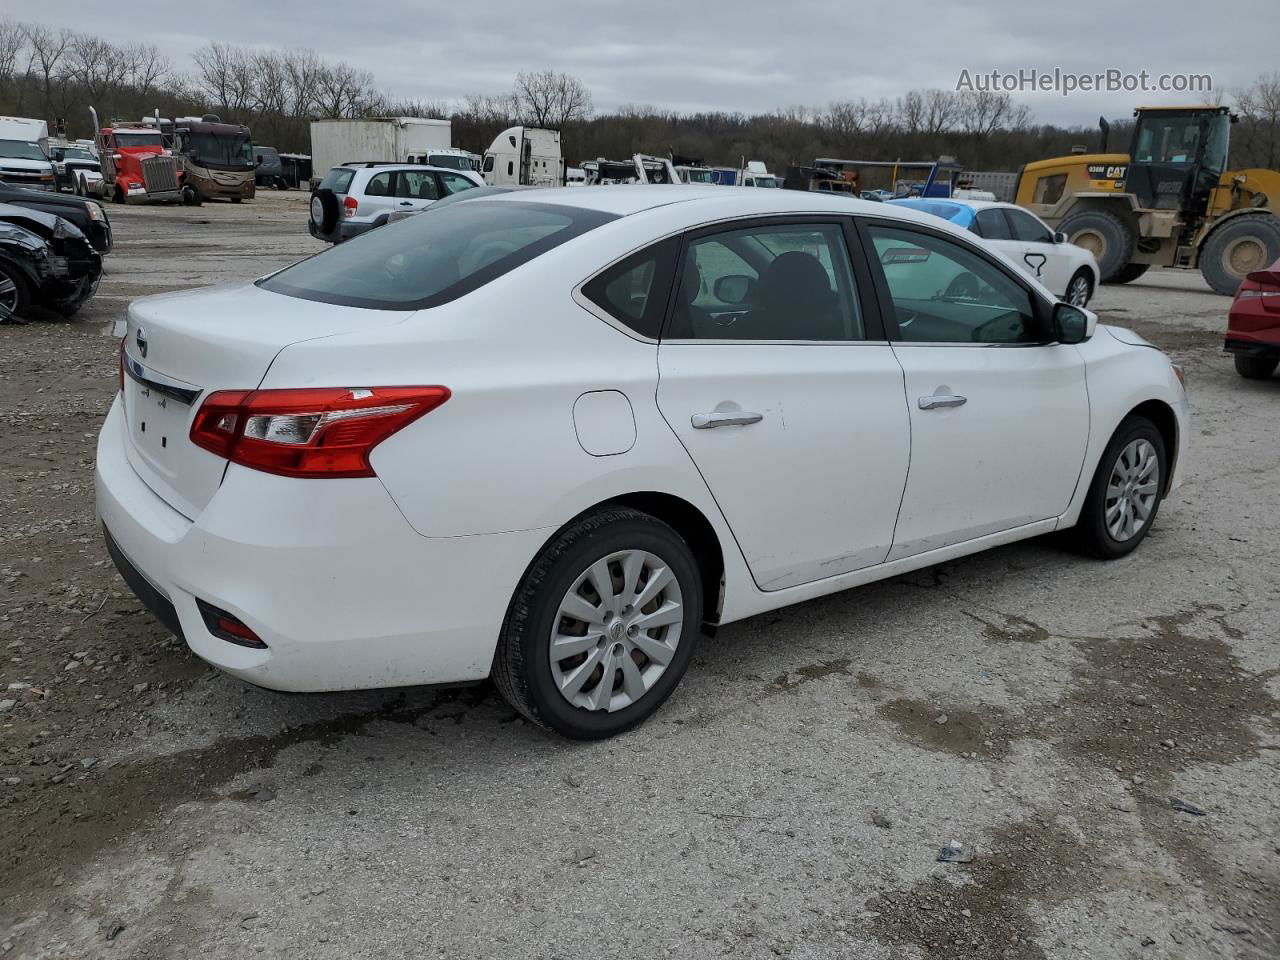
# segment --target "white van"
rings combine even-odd
[[[560,131],[538,128],[518,126],[506,129],[498,135],[485,153],[482,170],[485,183],[491,186],[564,186],[566,181],[566,170],[561,148]]]

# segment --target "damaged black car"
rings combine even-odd
[[[51,309],[68,317],[96,293],[102,275],[102,259],[78,227],[61,217],[0,202],[0,323],[29,321],[35,308]]]

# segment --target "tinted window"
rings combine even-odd
[[[671,238],[632,255],[598,275],[583,286],[583,295],[624,325],[641,335],[653,339],[658,338],[666,308],[679,246],[679,238]]]
[[[1013,237],[1002,210],[998,208],[987,208],[977,212],[974,225],[973,232],[987,239],[1000,240],[1011,240]]]
[[[426,158],[426,162],[434,166],[448,169],[461,170],[469,170],[473,169],[473,165],[469,157],[458,155],[431,155]]]
[[[375,309],[412,310],[436,306],[458,298],[567,241],[615,218],[612,214],[566,206],[516,202],[477,200],[452,206],[391,224],[300,262],[258,283],[263,289],[304,299]]]
[[[331,169],[321,182],[318,188],[328,189],[339,195],[345,195],[354,176],[355,172],[353,168],[336,167]]]
[[[392,179],[394,174],[390,172],[384,172],[373,176],[368,182],[365,188],[364,192],[366,196],[377,197],[388,196],[392,196]]]
[[[401,171],[396,176],[396,197],[425,200],[436,200],[439,196],[438,187],[434,176],[431,172],[408,171]]]
[[[439,177],[443,185],[445,195],[449,195],[477,187],[475,183],[466,177],[453,173],[441,172]]]
[[[694,239],[688,246],[668,337],[677,339],[784,340],[829,341],[862,339],[863,331],[843,229],[838,224],[779,224],[734,230]]]
[[[484,158],[483,165],[483,172],[489,173],[493,171],[494,165],[494,155],[488,155]]]
[[[873,261],[879,262],[895,311],[900,340],[910,342],[965,343],[1007,343],[1040,341],[1031,294],[1011,277],[985,259],[955,242],[925,233],[873,225],[869,228],[874,244]]]
[[[1010,209],[1005,212],[1012,224],[1015,239],[1026,242],[1052,243],[1052,233],[1037,219],[1024,211]]]

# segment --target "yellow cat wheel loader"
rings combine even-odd
[[[1134,113],[1136,120],[1130,155],[1106,153],[1107,125],[1102,121],[1102,147],[1098,154],[1077,154],[1026,164],[1019,173],[1015,201],[1040,216],[1074,243],[1093,251],[1104,283],[1127,283],[1154,266],[1199,269],[1210,286],[1220,294],[1233,295],[1246,274],[1269,267],[1280,255],[1280,172],[1262,169],[1227,170],[1230,127],[1238,119],[1225,107],[1139,107]]]

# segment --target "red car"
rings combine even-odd
[[[1239,287],[1230,311],[1224,349],[1233,354],[1236,370],[1241,376],[1251,379],[1268,379],[1280,364],[1280,259],[1269,268],[1249,273]]]

